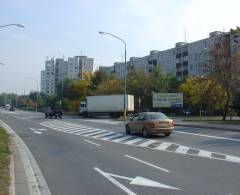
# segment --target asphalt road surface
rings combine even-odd
[[[125,134],[124,122],[107,119],[84,119],[74,116],[66,116],[61,119],[44,119],[44,115],[40,113],[17,111],[11,112],[0,110],[0,119],[9,125],[22,139],[31,151],[40,168],[52,194],[56,195],[101,194],[105,195],[126,194],[148,194],[205,195],[240,195],[240,133],[236,132],[230,132],[196,128],[182,127],[177,127],[170,137],[159,136],[155,136],[145,139],[138,135],[133,135],[129,136]]]

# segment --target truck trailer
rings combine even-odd
[[[100,115],[108,115],[112,118],[117,118],[121,116],[123,114],[124,110],[124,95],[120,94],[122,95],[112,95],[92,96],[88,96],[86,97],[86,101],[80,102],[79,114],[85,117]],[[134,111],[134,96],[132,95],[126,95],[126,110],[127,114],[135,112]]]

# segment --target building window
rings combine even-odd
[[[188,66],[188,61],[184,61],[183,64],[183,66]]]
[[[176,58],[181,58],[181,53],[177,53],[179,54],[176,54]]]
[[[181,63],[176,63],[176,68],[180,68],[181,67]]]
[[[186,51],[182,53],[183,57],[188,56],[188,52]]]
[[[183,72],[183,76],[189,75],[188,74],[188,70],[184,70]]]
[[[157,64],[157,60],[153,60],[152,62],[155,67]]]
[[[175,74],[179,77],[182,76],[182,72],[178,72]]]

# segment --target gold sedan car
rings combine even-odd
[[[164,134],[165,136],[169,136],[172,132],[174,128],[174,124],[173,120],[168,118],[165,114],[158,112],[143,112],[145,113],[141,113],[134,115],[126,125],[126,134],[132,134],[139,133],[143,135],[143,137],[148,137],[149,135],[156,134]]]

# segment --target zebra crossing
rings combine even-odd
[[[93,119],[84,119],[83,121],[89,122],[100,123],[108,124],[115,125],[123,124],[123,121],[119,121],[107,120]]]
[[[174,143],[148,139],[142,138],[138,136],[133,136],[122,133],[112,132],[107,130],[91,127],[89,126],[70,123],[56,120],[50,120],[52,121],[47,121],[40,123],[42,126],[56,130],[60,132],[67,133],[100,140],[107,141],[129,145],[132,145],[140,147],[153,149],[156,150],[163,151],[180,154],[194,156],[225,161],[237,163],[240,163],[240,157],[219,153],[189,147]]]

